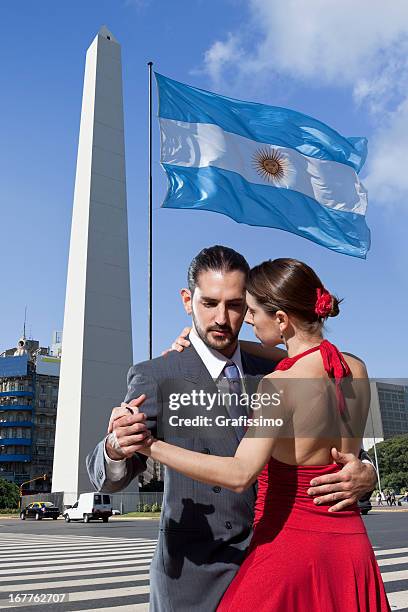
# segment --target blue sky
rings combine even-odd
[[[7,0],[2,3],[2,35],[0,41],[2,64],[2,94],[0,98],[2,130],[0,198],[2,235],[0,246],[3,277],[0,305],[0,351],[14,345],[21,331],[26,303],[28,307],[28,332],[46,346],[54,329],[62,329],[66,275],[85,53],[101,25],[106,24],[122,45],[134,347],[135,362],[147,358],[147,60],[153,60],[157,71],[183,82],[231,96],[288,107],[315,116],[347,136],[368,136],[370,157],[360,176],[369,189],[368,224],[372,233],[372,247],[366,261],[336,254],[301,238],[278,230],[243,226],[219,214],[159,209],[166,191],[166,181],[159,163],[159,134],[154,128],[154,353],[160,355],[187,322],[177,291],[185,285],[186,270],[191,259],[202,247],[221,242],[243,253],[251,265],[270,258],[290,256],[303,260],[316,269],[326,286],[344,299],[340,316],[329,323],[328,336],[343,349],[359,355],[367,362],[371,376],[406,377],[406,336],[407,261],[408,129],[408,7],[404,0],[395,0],[392,11],[377,0],[333,4],[322,0],[275,2],[268,0],[202,0],[178,1],[108,0],[23,2]],[[251,330],[244,327],[242,337],[252,338]]]

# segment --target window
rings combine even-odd
[[[108,495],[103,495],[103,503],[105,504],[109,504],[111,503],[110,496]]]
[[[95,494],[94,497],[94,504],[96,505],[100,505],[102,502],[102,496],[98,494]]]

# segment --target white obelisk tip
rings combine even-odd
[[[98,35],[99,35],[105,38],[114,42],[118,43],[118,41],[104,24],[100,29],[98,33]]]

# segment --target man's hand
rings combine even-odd
[[[339,472],[323,476],[316,478],[311,481],[311,488],[307,491],[310,496],[316,496],[313,502],[320,505],[338,502],[329,508],[329,512],[335,512],[343,510],[357,502],[363,495],[375,488],[377,480],[377,476],[374,469],[371,465],[361,462],[353,453],[340,453],[334,447],[331,451],[334,462],[345,465]]]
[[[190,327],[185,327],[180,334],[172,344],[170,349],[165,350],[160,354],[165,357],[169,352],[174,351],[182,352],[185,348],[189,347],[191,343],[187,338],[192,328]]]
[[[122,402],[121,407],[113,407],[108,428],[108,434],[114,434],[114,446],[109,436],[105,444],[107,455],[114,460],[119,460],[131,457],[136,452],[151,442],[151,435],[145,424],[146,415],[139,411],[139,406],[141,406],[146,398],[144,394],[126,404]],[[133,414],[127,409],[131,407]]]

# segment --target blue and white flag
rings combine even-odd
[[[169,187],[163,207],[170,208],[206,210],[225,214],[240,223],[281,229],[301,236],[340,253],[365,258],[370,245],[370,233],[365,220],[368,194],[357,176],[367,156],[367,142],[365,138],[346,138],[318,120],[292,110],[232,99],[180,83],[156,73],[159,93],[159,113],[161,133],[161,162],[167,174]]]

